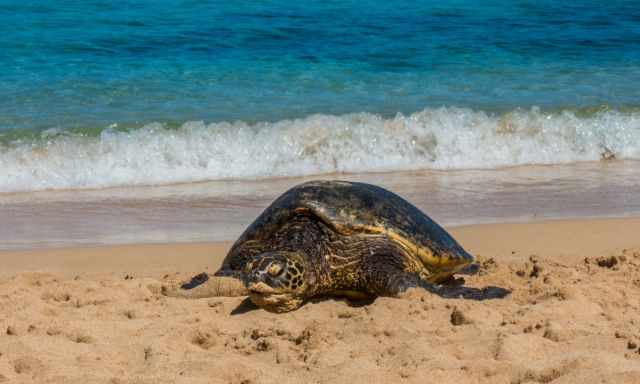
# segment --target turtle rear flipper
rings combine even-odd
[[[446,299],[468,299],[477,300],[498,299],[503,298],[510,294],[509,290],[503,288],[491,286],[482,288],[469,287],[457,284],[452,285],[431,283],[423,279],[416,273],[408,271],[404,269],[400,258],[393,256],[393,252],[372,255],[370,256],[374,259],[367,263],[363,272],[369,288],[376,295],[381,296],[404,297],[405,292],[413,288],[420,288]]]
[[[171,281],[164,283],[161,287],[161,294],[170,297],[199,299],[197,298],[222,297],[235,297],[248,295],[248,291],[238,279],[231,277],[210,275],[205,273],[201,273],[193,277],[187,281]]]
[[[418,288],[423,289],[444,299],[460,299],[475,300],[479,301],[495,299],[502,299],[509,295],[511,291],[500,287],[490,286],[482,288],[469,287],[464,285],[452,286],[431,283],[419,278],[417,275],[407,272],[399,271],[390,275],[386,286],[380,296],[405,297],[404,294],[413,288]]]
[[[456,273],[459,274],[466,275],[470,276],[478,274],[480,270],[480,264],[476,263],[472,263],[465,266]]]

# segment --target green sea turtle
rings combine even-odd
[[[318,296],[344,296],[355,298],[382,296],[398,296],[411,287],[423,287],[438,293],[440,283],[472,262],[473,258],[441,227],[413,205],[392,192],[370,184],[342,181],[312,181],[293,187],[278,198],[251,224],[233,245],[215,276],[235,277],[243,282],[253,303],[269,311],[284,312],[296,309],[310,298]]]

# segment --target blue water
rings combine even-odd
[[[609,158],[640,159],[640,9],[637,1],[469,1],[456,0],[424,1],[186,1],[0,1],[0,193],[58,188],[87,188],[224,179],[435,168],[440,169],[487,168],[528,164],[553,164]]]
[[[456,106],[491,111],[536,106],[553,109],[578,108],[606,105],[617,108],[640,105],[640,7],[636,1],[375,1],[171,1],[15,1],[0,0],[0,130],[65,128],[100,128],[110,124],[139,125],[151,122],[180,123],[193,120],[218,121],[274,121],[316,113],[331,114],[370,112],[390,116],[398,112],[409,113],[431,107]]]

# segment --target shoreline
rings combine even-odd
[[[447,226],[446,228],[462,246],[474,255],[484,257],[499,257],[503,262],[516,261],[528,255],[544,253],[557,255],[560,261],[573,262],[585,258],[629,248],[640,248],[640,239],[636,235],[640,230],[640,216],[618,218],[560,219],[525,222],[516,222]],[[189,242],[68,247],[18,250],[0,250],[0,262],[4,266],[0,272],[0,279],[24,272],[46,272],[57,273],[67,277],[82,274],[118,273],[149,277],[156,277],[165,273],[214,272],[221,262],[233,241]]]
[[[546,169],[550,170],[568,168],[595,168],[623,166],[634,167],[640,166],[640,159],[618,159],[614,157],[610,159],[604,158],[593,160],[545,164],[541,163],[505,165],[487,168],[479,167],[443,169],[435,168],[388,170],[380,170],[361,172],[324,172],[305,175],[256,177],[246,178],[227,178],[161,183],[118,185],[99,187],[59,188],[0,192],[0,200],[14,201],[31,200],[47,200],[54,196],[64,200],[66,196],[80,194],[84,194],[88,196],[124,195],[128,195],[127,191],[144,190],[198,190],[198,186],[208,186],[214,184],[241,184],[251,186],[256,186],[267,183],[286,183],[290,180],[335,179],[349,179],[353,177],[378,178],[396,174],[418,174],[422,173],[445,174],[459,174],[480,172],[493,173],[507,173]]]
[[[232,241],[278,196],[296,184],[315,179],[335,178],[376,184],[402,196],[443,226],[452,226],[485,223],[533,222],[542,220],[640,216],[640,162],[621,161],[559,166],[531,166],[506,169],[454,171],[428,171],[327,175],[316,178],[293,178],[249,181],[213,182],[157,187],[124,188],[104,190],[39,193],[11,196],[0,196],[0,250],[10,250],[127,244],[195,243]]]

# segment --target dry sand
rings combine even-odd
[[[464,278],[470,287],[498,286],[513,291],[506,299],[479,301],[441,298],[416,289],[403,299],[379,298],[369,305],[354,305],[342,300],[329,299],[310,303],[292,313],[274,314],[252,308],[243,298],[184,299],[162,296],[160,288],[165,282],[216,268],[229,244],[175,244],[12,252],[0,252],[0,383],[353,383],[357,382],[504,383],[640,383],[640,219],[631,218],[469,226],[454,228],[452,232],[482,263],[479,275]]]

